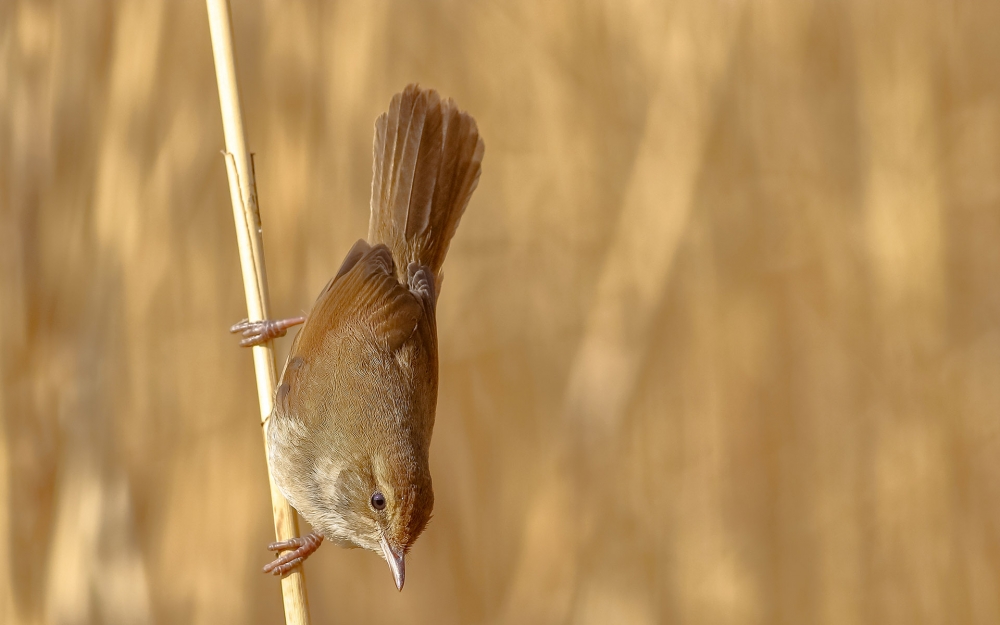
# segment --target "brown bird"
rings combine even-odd
[[[307,536],[269,545],[270,551],[287,551],[263,569],[278,575],[285,574],[316,550],[325,537],[344,546],[365,548],[384,555],[399,590],[404,583],[404,557],[429,522],[434,501],[428,457],[437,400],[438,362],[435,308],[441,281],[441,268],[450,242],[479,179],[484,147],[474,119],[434,92],[411,85],[392,98],[388,111],[376,119],[370,224],[367,241],[359,240],[350,250],[336,275],[321,292],[308,317],[237,323],[230,331],[244,333],[243,345],[258,344],[284,334],[288,327],[305,322],[295,339],[277,387],[267,429],[267,450],[276,484],[294,508],[308,521],[315,531]]]

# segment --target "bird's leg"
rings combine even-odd
[[[259,345],[278,337],[284,336],[288,328],[304,323],[307,320],[305,316],[276,320],[267,319],[253,322],[245,319],[229,328],[231,333],[241,333],[244,338],[240,342],[241,346],[248,347]]]
[[[323,537],[314,531],[304,537],[268,544],[268,550],[277,552],[289,551],[263,567],[263,572],[279,576],[286,574],[317,550],[323,541]]]

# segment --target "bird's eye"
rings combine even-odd
[[[371,498],[371,504],[374,509],[379,510],[383,510],[386,505],[386,500],[384,496],[381,492],[376,491]]]

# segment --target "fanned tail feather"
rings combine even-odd
[[[405,282],[407,266],[412,262],[429,267],[437,277],[461,217],[479,180],[484,148],[475,120],[460,110],[451,99],[441,100],[436,91],[422,89],[412,84],[393,97],[388,111],[377,119],[375,129],[371,214],[368,241],[372,244],[385,243],[390,249],[396,264],[397,278]]]

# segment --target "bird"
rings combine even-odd
[[[412,83],[392,97],[388,110],[376,119],[368,238],[357,240],[306,316],[280,320],[242,321],[229,328],[248,346],[266,343],[300,323],[274,394],[273,409],[266,422],[266,450],[276,486],[314,530],[308,535],[270,544],[268,550],[283,553],[263,568],[265,572],[283,576],[299,565],[327,539],[341,546],[366,548],[383,556],[400,591],[405,580],[405,557],[428,523],[434,502],[429,455],[438,391],[438,356],[436,308],[442,282],[441,269],[451,241],[478,182],[485,148],[474,118],[434,91]]]

